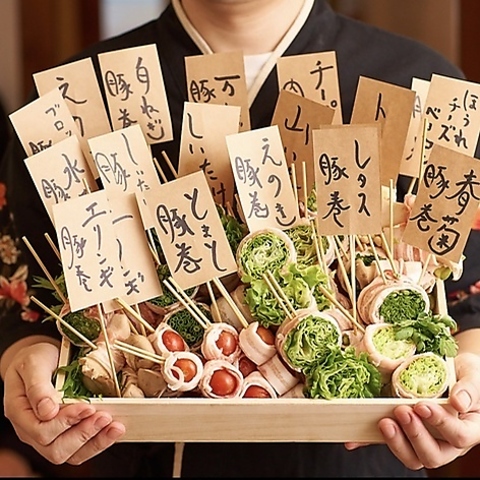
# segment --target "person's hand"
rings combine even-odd
[[[58,364],[59,349],[50,343],[39,343],[22,349],[13,359],[6,371],[4,382],[4,404],[5,416],[10,420],[20,440],[30,445],[53,464],[64,464],[79,465],[108,448],[124,434],[125,428],[123,424],[112,420],[111,415],[105,412],[97,412],[93,405],[81,402],[61,406],[61,395],[55,389],[52,383],[52,376]]]
[[[448,406],[442,406],[430,401],[420,401],[416,404],[411,406],[404,405],[396,407],[393,413],[395,418],[384,418],[380,420],[378,426],[386,443],[395,456],[407,467],[413,470],[418,470],[424,467],[432,469],[448,464],[480,443],[480,356],[470,353],[461,353],[455,359],[455,367],[457,380],[449,395],[449,402]],[[362,445],[357,443],[345,443],[346,449],[353,449]]]

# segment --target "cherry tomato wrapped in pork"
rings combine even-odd
[[[259,322],[253,322],[246,328],[240,331],[239,337],[239,341],[241,349],[247,357],[253,361],[257,365],[263,364],[275,355],[277,351],[275,345],[275,335],[271,330],[260,325]]]
[[[182,351],[188,351],[190,350],[188,345],[181,335],[168,324],[164,322],[161,322],[152,334],[148,337],[154,348],[156,353],[164,357],[173,352]]]
[[[192,391],[197,387],[203,374],[203,363],[200,357],[196,354],[192,352],[178,351],[168,355],[163,366],[162,372],[170,390],[181,392]]]
[[[237,362],[242,352],[240,347],[238,331],[232,325],[225,323],[212,323],[205,331],[201,347],[201,353],[206,360],[220,359],[233,363]]]
[[[225,360],[213,359],[215,360],[209,360],[205,363],[202,377],[199,384],[199,390],[204,397],[215,398],[235,398],[239,397],[242,389],[244,380],[243,376],[238,368]]]
[[[265,377],[258,371],[254,371],[247,376],[244,380],[243,387],[241,392],[240,397],[245,398],[277,398],[277,393],[275,390]]]

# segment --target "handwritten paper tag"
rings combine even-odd
[[[382,125],[380,141],[380,176],[382,185],[389,185],[391,180],[396,182],[400,167],[415,100],[415,92],[407,88],[365,77],[360,77],[358,83],[352,115],[351,124],[367,124],[378,121]]]
[[[56,231],[71,311],[75,312],[88,307],[93,306],[120,296],[124,293],[123,280],[116,239],[113,226],[113,220],[105,190],[99,190],[95,192],[53,205],[54,224]]]
[[[237,271],[237,265],[223,227],[208,184],[203,171],[198,171],[161,185],[156,189],[145,192],[145,197],[150,208],[155,222],[155,229],[172,276],[182,289],[187,289],[200,285],[217,277],[221,277]]]
[[[240,201],[247,225],[251,232],[270,227],[275,227],[283,230],[293,227],[299,220],[298,205],[290,179],[286,160],[278,127],[276,125],[246,132],[242,132],[226,136],[227,145]]]
[[[361,125],[323,126],[313,132],[313,138],[315,165],[315,175],[317,202],[317,222],[319,234],[327,235],[375,234],[381,231],[381,193],[379,159],[379,125],[375,124]]]
[[[443,146],[460,153],[470,156],[474,156],[480,130],[480,106],[479,102],[480,90],[480,84],[439,75],[433,74],[431,78],[430,85],[426,102],[424,116],[427,120],[427,130],[424,161],[426,161],[434,144]],[[422,146],[417,144],[416,149]]]
[[[314,181],[313,150],[312,131],[322,125],[331,125],[336,112],[331,108],[285,90],[281,90],[279,94],[271,125],[278,125],[288,167],[295,167],[297,182],[297,192],[301,198],[313,188]],[[305,164],[307,189],[304,191],[303,164]]]
[[[53,224],[53,215],[52,208],[54,204],[80,196],[97,189],[95,181],[83,154],[77,136],[71,136],[57,143],[48,149],[26,158],[25,163]]]
[[[139,124],[102,135],[88,140],[96,166],[98,170],[102,183],[109,197],[119,193],[133,193],[138,192],[140,199],[144,192],[161,184],[155,169],[149,146]],[[150,218],[150,213],[144,201],[140,203],[141,213],[148,229],[153,225]]]
[[[81,137],[86,139],[110,132],[111,128],[91,58],[83,59],[33,74],[33,79],[38,93],[41,97],[57,87],[67,104]],[[98,178],[92,159],[87,157],[95,178]]]
[[[415,93],[415,101],[409,128],[400,167],[399,173],[409,177],[418,178],[420,174],[422,137],[423,133],[423,123],[422,119],[425,108],[430,83],[429,81],[414,77],[412,80],[411,88]],[[420,145],[416,148],[417,143]]]
[[[331,124],[343,124],[343,116],[338,74],[336,51],[321,52],[281,57],[277,62],[277,78],[279,86],[279,90],[286,90],[329,107],[334,110],[334,116]]]
[[[234,181],[233,174],[225,138],[229,134],[238,133],[241,107],[235,106],[185,102],[184,107],[181,138],[178,175],[183,176],[200,170],[204,172],[212,193],[215,203],[226,207],[227,203],[233,206],[234,200]]]
[[[173,139],[173,133],[169,107],[160,63],[156,45],[150,44],[102,53],[98,55],[112,124],[115,130],[123,129],[135,124],[140,124],[148,144],[154,144],[166,142]]]
[[[28,157],[46,149],[70,136],[74,135],[78,138],[85,156],[89,153],[88,146],[81,136],[66,103],[58,89],[54,89],[47,94],[40,97],[14,112],[9,116],[18,137]]]
[[[402,239],[405,242],[438,256],[443,257],[454,262],[459,262],[469,235],[472,223],[479,206],[480,196],[480,184],[478,176],[478,160],[445,147],[434,144],[430,152],[419,187],[413,208]]]
[[[156,269],[153,256],[150,250],[144,227],[142,223],[135,193],[116,195],[108,200],[112,213],[113,226],[118,246],[118,254],[122,272],[124,291],[120,297],[129,305],[134,305],[161,295],[163,292]],[[104,305],[106,311],[118,310],[118,302],[112,301],[110,306]]]
[[[185,57],[185,61],[188,95],[188,101],[198,103],[211,103],[219,105],[231,105],[241,107],[239,131],[250,131],[250,122],[248,98],[244,64],[242,52],[223,52],[218,53]]]

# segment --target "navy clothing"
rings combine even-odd
[[[349,123],[359,77],[364,76],[410,88],[412,76],[428,80],[434,73],[463,79],[463,73],[435,51],[410,39],[389,33],[335,13],[325,0],[316,0],[304,25],[283,55],[294,55],[324,51],[336,51],[344,122]],[[222,444],[186,444],[182,472],[185,477],[375,477],[426,476],[424,471],[414,472],[407,469],[383,446],[370,446],[350,453],[340,444],[308,443],[277,443],[263,444],[226,443]],[[159,53],[173,125],[174,141],[153,146],[153,155],[157,158],[165,172],[170,172],[161,155],[163,149],[175,165],[177,160],[184,102],[188,100],[185,72],[184,57],[202,53],[184,29],[170,3],[159,18],[129,32],[95,45],[68,61],[91,56],[100,80],[97,53],[155,43]],[[52,273],[59,273],[60,267],[54,253],[44,238],[45,233],[56,238],[49,218],[24,164],[25,152],[16,139],[10,146],[1,173],[8,186],[8,205],[15,216],[17,237],[26,235]],[[171,475],[173,462],[173,446],[169,444],[136,444],[120,443],[89,462],[90,476],[118,476],[122,477],[149,476],[163,477]],[[276,71],[272,69],[250,108],[251,129],[270,126],[278,94]],[[21,337],[34,333],[45,332],[51,335],[58,335],[54,323],[29,323],[20,321],[18,311],[2,317],[0,328],[0,352]],[[44,276],[37,263],[26,249],[32,274]],[[44,297],[44,290],[34,294],[48,305],[56,302]],[[399,185],[408,187],[409,180]]]

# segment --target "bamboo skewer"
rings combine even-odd
[[[393,252],[394,246],[394,240],[393,219],[393,211],[394,207],[393,194],[393,181],[394,180],[390,179],[389,186],[389,225],[390,247],[390,251]]]
[[[166,162],[172,174],[175,179],[178,178],[178,174],[170,160],[167,154],[163,149],[161,153],[162,155],[162,156]]]
[[[60,253],[58,249],[51,238],[48,233],[44,233],[44,235],[48,242],[50,246],[56,255],[59,260],[61,260],[61,256]]]
[[[340,254],[339,249],[337,243],[338,242],[337,237],[334,236],[334,240],[333,242],[335,253],[337,260],[346,288],[349,297],[352,304],[354,303],[352,287],[350,284],[350,281],[346,270],[345,265]]]
[[[280,293],[280,290],[284,291],[277,284],[273,284],[267,273],[263,274],[263,278],[270,290],[289,319],[293,318],[295,314],[295,311],[293,307],[290,302],[286,302]]]
[[[333,294],[326,289],[323,285],[319,284],[318,287],[322,294],[351,321],[354,326],[356,326],[363,334],[365,331],[365,327],[359,323],[355,317],[353,317],[351,313],[337,300]]]
[[[418,280],[418,284],[420,284],[428,268],[428,264],[429,264],[432,257],[433,256],[432,253],[429,253],[426,258],[423,265],[421,273]]]
[[[158,161],[155,157],[153,157],[153,161],[157,170],[160,175],[161,179],[162,179],[163,183],[168,183],[168,180],[165,174]]]
[[[171,277],[169,279],[165,278],[163,282],[169,290],[182,304],[191,314],[200,325],[206,330],[211,324],[211,322],[191,299],[185,293]]]
[[[156,330],[136,311],[127,303],[122,299],[118,297],[114,299],[118,303],[136,319],[148,330],[152,333]]]
[[[298,187],[296,175],[296,171],[295,164],[292,163],[291,168],[290,166],[291,176],[291,181],[294,193],[295,200],[297,205],[298,205]]]
[[[383,231],[381,231],[380,236],[381,234],[382,243],[384,247],[385,251],[393,272],[396,277],[399,277],[399,273],[395,264],[395,262],[393,256],[393,250],[391,250],[387,242],[387,240]]]
[[[248,328],[249,324],[241,311],[235,302],[234,302],[229,293],[223,284],[216,276],[213,280],[214,283],[220,292],[234,312],[237,318],[241,324],[244,328]]]
[[[147,360],[151,360],[153,362],[161,365],[165,362],[165,358],[159,355],[129,344],[118,340],[116,340],[113,345],[116,349],[123,351],[123,352],[132,354]]]
[[[26,237],[22,237],[22,239],[27,246],[34,257],[40,266],[50,282],[53,287],[64,304],[68,302],[68,300],[60,289],[52,276],[49,272],[44,264]]]
[[[418,180],[420,183],[423,173],[423,168],[426,145],[427,130],[428,122],[427,117],[423,118],[422,135],[422,140],[420,157],[419,174]],[[414,176],[411,181],[408,189],[406,195],[412,194],[414,186],[417,180]]]
[[[39,306],[47,313],[53,317],[57,320],[64,326],[91,348],[95,350],[95,349],[99,348],[97,346],[80,332],[72,326],[61,317],[33,296],[29,298]]]
[[[105,344],[110,365],[112,373],[112,377],[114,381],[115,389],[118,397],[122,397],[121,391],[118,380],[116,372],[115,365],[112,353],[111,348],[110,342],[108,337],[105,318],[103,314],[103,309],[100,303],[97,307],[98,309],[102,331],[105,339]]]
[[[221,316],[217,301],[210,281],[207,281],[206,284],[209,295],[211,302],[212,308],[214,309],[215,313],[214,318],[218,319],[215,321],[220,322],[221,322]]]
[[[308,210],[307,206],[308,202],[307,179],[306,163],[304,160],[302,163],[303,184],[304,204],[305,214],[305,218],[308,218]]]
[[[371,236],[372,235],[368,235],[369,242],[372,250],[373,256],[374,254],[376,264],[383,281],[384,284],[388,283],[387,282],[384,271],[381,267],[380,260],[378,256],[378,254],[376,250],[375,245]]]
[[[349,235],[350,255],[350,273],[352,292],[352,308],[353,316],[356,320],[356,267],[355,256],[356,252],[355,247],[355,240],[353,235]]]

